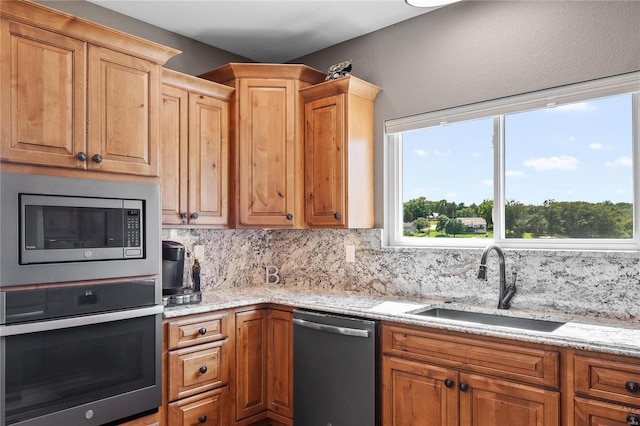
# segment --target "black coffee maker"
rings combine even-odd
[[[162,273],[163,295],[168,295],[181,294],[183,291],[183,278],[184,270],[185,248],[182,244],[174,241],[162,240]]]

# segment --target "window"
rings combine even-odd
[[[482,247],[494,241],[505,247],[563,249],[640,249],[638,213],[634,209],[640,193],[640,156],[633,147],[640,146],[640,72],[405,118],[390,120],[385,123],[387,145],[385,152],[385,244],[394,246]]]

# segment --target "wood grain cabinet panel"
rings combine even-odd
[[[53,169],[40,168],[42,173],[78,176],[81,171],[105,172],[146,177],[159,177],[159,110],[161,65],[178,51],[77,18],[29,1],[15,0],[2,2],[0,25],[1,38],[0,95],[3,100],[0,110],[2,125],[0,158],[4,161],[57,168]],[[21,172],[26,169],[13,168]]]
[[[293,419],[293,333],[292,312],[272,310],[268,312],[267,373],[267,406],[268,410],[288,418]]]
[[[228,403],[228,386],[212,391],[203,393],[194,397],[188,398],[169,404],[168,411],[168,422],[170,426],[194,426],[203,424],[209,426],[226,426],[229,424],[227,407]]]
[[[629,405],[640,406],[640,360],[624,359],[605,359],[579,355],[574,355],[574,371],[575,393],[590,397],[604,399]]]
[[[575,413],[574,424],[577,426],[624,426],[638,424],[640,421],[640,408],[636,407],[631,407],[594,400],[576,397],[574,405]]]
[[[262,309],[236,313],[236,356],[235,389],[235,409],[237,421],[265,411],[267,407],[267,379],[266,356],[267,328],[267,311]]]
[[[305,101],[305,214],[307,227],[342,228],[371,228],[374,224],[374,103],[380,88],[354,77],[350,76],[304,88],[300,92]]]
[[[172,321],[168,325],[168,346],[170,350],[211,342],[223,339],[228,336],[228,314],[225,312],[201,316],[189,317]]]
[[[76,39],[21,23],[2,19],[0,23],[1,39],[1,107],[1,159],[15,162],[85,169],[87,163],[76,160],[76,153],[86,150],[86,48],[86,43]]]
[[[230,191],[236,197],[232,207],[232,222],[237,227],[250,227],[304,228],[304,158],[303,105],[299,90],[311,84],[321,83],[326,75],[307,66],[290,64],[252,64],[232,63],[203,74],[202,78],[228,85],[236,89],[232,118],[233,139],[231,153],[232,163]]]
[[[228,383],[228,357],[227,340],[216,342],[173,351],[169,352],[169,368],[170,372],[169,383],[169,400],[172,401],[206,391]]]
[[[215,227],[228,227],[229,123],[229,103],[234,90],[226,86],[169,70],[163,70],[162,119],[161,125],[162,145],[162,197],[163,225],[203,225]]]

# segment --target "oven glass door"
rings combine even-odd
[[[156,385],[156,315],[136,318],[55,330],[30,333],[3,337],[5,355],[4,372],[6,385],[4,398],[5,422],[9,425],[94,401],[100,400],[146,387]],[[141,407],[141,412],[149,408]]]

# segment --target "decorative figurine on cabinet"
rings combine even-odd
[[[350,71],[352,70],[352,61],[351,59],[347,61],[332,65],[329,69],[325,81],[335,80],[336,79],[350,75]]]

